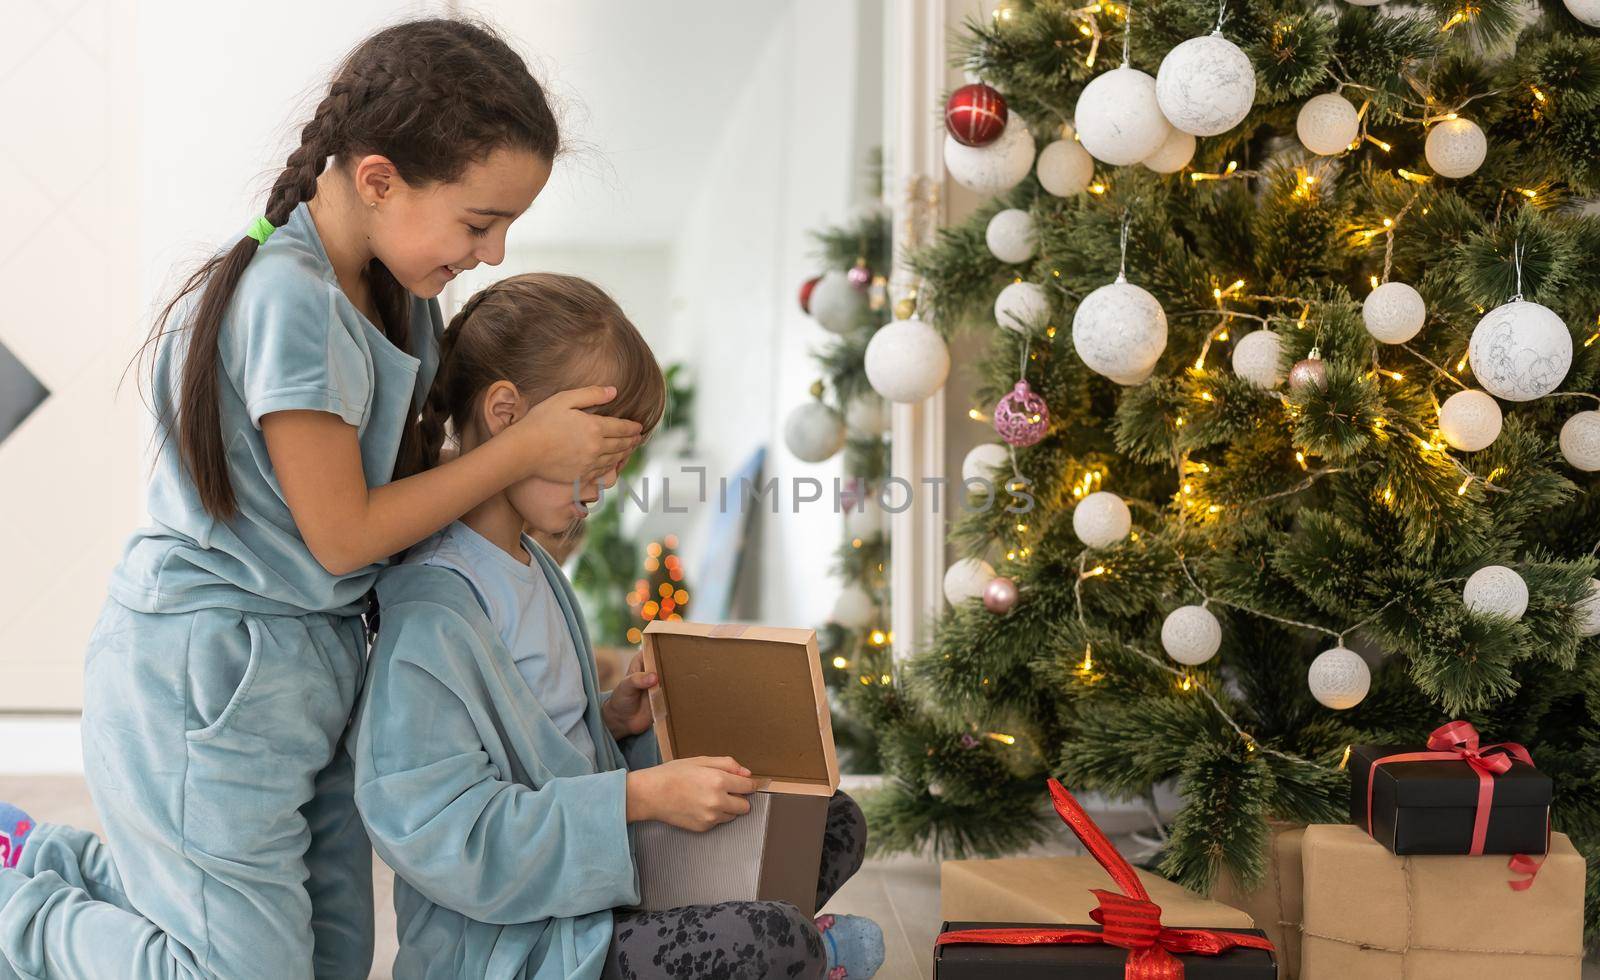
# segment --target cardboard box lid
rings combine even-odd
[[[657,673],[661,682],[649,692],[655,731],[663,761],[694,756],[730,756],[751,770],[759,791],[831,796],[839,785],[839,770],[814,630],[738,625],[715,625],[660,620],[647,625],[643,635],[644,669]]]
[[[1100,904],[1090,889],[1116,890],[1111,878],[1092,856],[948,860],[941,862],[941,916],[948,920],[1004,920],[1038,923],[1079,923],[1091,921],[1088,914]],[[1153,903],[1160,907],[1162,924],[1171,927],[1194,927],[1250,929],[1256,926],[1249,913],[1198,895],[1155,874],[1135,868]]]

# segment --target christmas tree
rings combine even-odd
[[[1521,741],[1556,785],[1552,823],[1593,859],[1600,854],[1600,631],[1596,552],[1600,529],[1600,220],[1585,200],[1600,192],[1600,25],[1595,3],[1430,0],[1381,4],[1175,0],[1080,3],[1010,3],[966,31],[963,66],[981,81],[952,95],[946,161],[955,180],[997,196],[914,257],[918,312],[947,337],[967,325],[988,339],[980,404],[1005,439],[968,459],[995,482],[995,503],[959,517],[951,533],[968,560],[946,579],[953,600],[927,649],[912,651],[892,682],[855,689],[852,706],[876,728],[889,779],[868,807],[875,846],[886,851],[932,845],[944,855],[997,854],[1037,840],[1053,826],[1039,790],[1047,773],[1074,787],[1137,798],[1170,781],[1182,796],[1158,865],[1167,876],[1203,891],[1226,869],[1248,884],[1260,879],[1269,819],[1338,823],[1348,815],[1344,754],[1351,743],[1420,744],[1439,723],[1466,718],[1490,741]],[[1026,494],[1033,509],[1020,515],[1001,506]],[[1591,872],[1589,929],[1600,906]]]

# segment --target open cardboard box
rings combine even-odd
[[[635,854],[641,880],[641,908],[655,910],[734,900],[786,900],[808,915],[813,915],[828,802],[840,781],[824,681],[813,630],[658,621],[648,624],[643,635],[644,670],[658,674],[660,682],[649,694],[662,761],[700,756],[730,756],[750,770],[758,790],[750,796],[751,811],[701,834],[659,822],[647,820],[636,825]]]

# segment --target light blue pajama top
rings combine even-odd
[[[146,496],[152,523],[134,531],[111,578],[110,594],[123,605],[142,612],[181,612],[220,605],[263,614],[358,613],[385,559],[342,576],[328,573],[310,552],[284,500],[260,430],[261,416],[279,410],[308,409],[333,413],[357,428],[365,480],[370,488],[391,482],[403,426],[420,409],[436,372],[443,321],[436,301],[412,298],[407,352],[399,349],[352,304],[341,289],[306,204],[301,204],[258,250],[243,273],[223,319],[218,343],[221,428],[239,511],[227,522],[217,522],[205,511],[178,455],[176,435],[157,430],[158,451]],[[158,413],[169,416],[187,333],[175,330],[158,341],[152,395]],[[179,310],[173,328],[185,322]]]
[[[580,659],[588,708],[583,716],[599,761],[593,765],[551,719],[523,678],[466,579],[448,567],[410,562],[384,569],[377,582],[381,621],[355,726],[356,802],[377,852],[396,872],[395,898],[400,948],[392,973],[397,980],[472,978],[599,978],[610,945],[613,908],[639,902],[639,886],[626,810],[626,771],[661,762],[652,731],[614,741],[603,721],[593,655],[576,597],[559,568],[541,548],[533,553],[557,597]]]

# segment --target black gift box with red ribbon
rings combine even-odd
[[[1175,927],[1162,922],[1162,913],[1131,866],[1067,790],[1053,777],[1046,784],[1055,810],[1107,873],[1115,889],[1089,889],[1100,903],[1090,914],[1096,924],[1088,926],[1049,924],[947,923],[935,940],[936,980],[1021,980],[1025,978],[1139,980],[1276,980],[1274,947],[1261,931]]]
[[[946,944],[935,947],[934,980],[1123,980],[1127,975],[1128,950],[1110,945],[1046,945]],[[1237,947],[1216,955],[1176,954],[1186,980],[1276,980],[1277,970],[1272,952],[1260,949]],[[1045,926],[1036,923],[944,922],[942,932],[977,929],[1012,928],[1031,930],[1058,929],[1098,931],[1098,925]],[[1260,930],[1233,930],[1236,935],[1264,937]]]
[[[1477,732],[1466,722],[1455,722],[1434,731],[1426,748],[1364,745],[1352,745],[1348,762],[1351,820],[1396,855],[1546,854],[1552,787],[1550,778],[1536,769],[1526,751],[1514,743],[1480,746]]]

